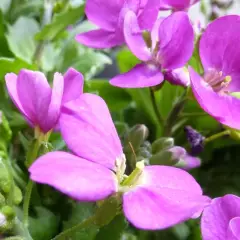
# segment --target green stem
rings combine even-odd
[[[23,205],[23,222],[25,227],[27,228],[28,226],[28,220],[29,210],[31,195],[34,184],[35,183],[31,180],[29,180],[29,181],[26,188]],[[26,163],[27,161],[27,167],[29,167],[34,161],[37,158],[40,146],[41,146],[41,138],[40,138],[36,140],[35,139],[35,143],[33,147],[33,150],[30,150],[30,152],[27,156]]]
[[[151,100],[153,107],[154,110],[159,123],[163,126],[164,125],[164,121],[161,115],[157,106],[156,97],[155,99],[154,89],[150,87],[149,90],[150,88],[150,94]]]
[[[223,136],[231,134],[230,133],[230,131],[229,130],[225,130],[225,131],[215,134],[205,139],[204,142],[205,144],[215,140]]]
[[[94,224],[96,218],[95,214],[94,216],[92,216],[80,223],[64,231],[52,239],[53,240],[64,240],[68,239],[66,237],[70,236],[75,232],[82,229],[89,227],[90,225]]]
[[[207,116],[207,113],[203,112],[195,112],[191,113],[182,113],[181,112],[180,117],[196,117]]]
[[[51,22],[53,9],[53,5],[51,0],[45,0],[44,3],[44,13],[42,21],[42,27],[43,27]],[[40,41],[37,46],[35,52],[33,56],[33,62],[39,64],[40,61],[43,53],[44,47],[45,46],[47,42],[45,41]]]
[[[28,220],[29,210],[31,195],[34,184],[34,182],[30,180],[29,181],[27,185],[25,194],[24,198],[23,209],[23,223],[26,228],[28,227]]]
[[[164,131],[164,136],[171,136],[172,132],[172,129],[178,118],[180,114],[184,108],[184,106],[187,100],[186,97],[187,91],[186,89],[176,102],[173,107],[169,113],[167,118],[165,122]]]

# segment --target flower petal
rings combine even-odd
[[[184,171],[173,167],[161,166],[149,166],[144,168],[142,183],[123,195],[123,206],[124,212],[128,220],[135,226],[142,229],[164,229],[184,221],[193,217],[202,210],[210,201],[208,197],[202,196],[202,191],[200,187],[191,175]]]
[[[231,220],[229,224],[228,232],[228,236],[227,240],[239,240],[240,238],[240,214],[239,217],[236,217],[232,219]]]
[[[113,172],[106,168],[100,165],[86,160],[65,152],[50,152],[36,160],[29,169],[30,173],[30,177],[33,181],[44,184],[47,184],[53,187],[75,199],[81,201],[96,201],[101,200],[116,192],[117,190],[117,181],[115,176]]]
[[[240,111],[239,113],[240,105],[240,99],[238,99],[229,95],[222,94],[222,95],[215,92],[209,87],[205,83],[203,79],[191,68],[189,68],[192,89],[195,97],[200,105],[203,109],[205,111],[212,116],[218,121],[223,124],[236,129],[240,129]]]
[[[204,209],[203,214],[201,220],[201,228],[203,239],[204,240],[225,240],[227,239],[227,235],[229,224],[231,220],[232,219],[240,216],[240,198],[234,195],[226,195],[223,197],[214,199],[210,205]],[[229,226],[234,230],[235,230],[233,225]]]
[[[153,26],[152,31],[151,29],[151,33],[152,49],[154,49],[155,48],[157,43],[159,40],[159,31],[160,25],[164,19],[164,17],[159,17],[161,18],[158,18]]]
[[[102,29],[96,29],[98,30],[94,30],[79,34],[76,36],[76,40],[82,44],[92,48],[98,48],[100,49],[105,48],[109,48],[121,45],[124,43],[124,38],[122,34],[120,33],[113,32]]]
[[[141,60],[143,61],[147,61],[151,59],[151,54],[150,50],[147,46],[143,38],[142,33],[139,27],[137,17],[134,12],[130,11],[128,11],[125,16],[124,23],[124,34],[126,42],[129,48],[134,54],[136,56]]]
[[[145,4],[141,7],[143,8],[138,17],[138,21],[141,29],[146,30],[151,30],[158,16],[159,11],[160,1],[158,0],[147,0]],[[142,2],[144,2],[143,0]]]
[[[238,89],[230,89],[236,91],[240,91],[239,81],[240,75],[240,68],[239,64],[240,58],[240,49],[235,47],[237,46],[240,40],[240,32],[235,30],[240,28],[240,16],[235,15],[231,15],[218,18],[209,25],[203,34],[200,43],[200,55],[203,66],[206,72],[207,71],[212,68],[223,72],[223,75],[229,75],[233,78],[230,86],[236,84],[238,85]],[[237,78],[235,82],[235,78]]]
[[[117,76],[110,80],[110,84],[111,84],[118,87],[125,88],[142,88],[146,87],[155,86],[159,84],[163,81],[163,76],[159,68],[151,64],[146,64],[142,63],[144,64],[139,64],[129,71],[129,72],[121,74]]]
[[[69,68],[65,74],[64,75],[64,89],[63,98],[62,102],[65,103],[72,100],[77,99],[83,92],[84,79],[82,74],[74,69],[75,68]]]
[[[5,79],[8,92],[11,98],[15,105],[24,116],[26,119],[32,126],[33,122],[32,124],[31,120],[25,111],[19,99],[19,97],[17,91],[17,75],[13,73],[9,73],[5,75]]]
[[[61,107],[62,103],[63,92],[64,88],[64,80],[62,75],[58,73],[55,73],[54,76],[52,92],[51,96],[51,100],[49,105],[47,114],[46,115],[44,114],[40,111],[38,113],[38,119],[40,128],[45,132],[47,132],[55,127],[58,121],[60,114]]]
[[[49,105],[51,100],[51,89],[43,73],[35,71],[32,71],[23,69],[20,72],[17,79],[17,93],[20,101],[22,105],[22,107],[29,118],[34,125],[39,125],[38,116],[38,114],[46,115],[48,110]]]
[[[164,0],[160,1],[161,3],[160,9],[163,10],[168,10],[172,9],[177,10],[186,10],[192,5],[198,2],[200,0]]]
[[[160,24],[159,33],[159,37],[160,41],[159,46],[159,55],[161,63],[163,68],[171,70],[172,69],[183,67],[185,65],[192,55],[194,47],[194,32],[187,13],[183,12],[176,12],[171,15],[163,20],[164,21]]]
[[[96,162],[111,169],[115,169],[115,163],[117,158],[121,157],[123,153],[121,143],[111,117],[107,106],[103,99],[96,95],[92,94],[82,94],[77,100],[69,102],[64,107],[60,119],[60,126],[63,137],[68,147],[77,155],[89,160],[89,161]]]
[[[115,29],[118,21],[119,14],[124,3],[124,0],[109,0],[106,5],[106,0],[90,0],[86,1],[86,7],[85,11],[88,18],[91,21],[100,27],[110,31]]]

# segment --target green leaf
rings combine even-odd
[[[5,13],[6,12],[7,12],[11,4],[11,1],[13,0],[1,0],[0,3],[0,7],[1,11]]]
[[[4,77],[7,73],[12,72],[18,74],[19,71],[23,68],[25,68],[33,70],[37,70],[37,67],[34,65],[29,64],[20,59],[9,58],[5,58],[3,57],[1,58],[0,59],[0,81],[4,80]]]
[[[128,225],[126,221],[124,216],[123,215],[119,215],[115,217],[111,223],[106,226],[102,227],[97,235],[95,240],[120,240],[123,232],[127,226]]]
[[[53,46],[53,44],[49,43],[47,45],[46,43],[43,49],[42,56],[40,60],[41,62],[41,67],[45,72],[49,72],[54,70],[56,64],[56,60],[59,53],[60,53],[60,49]]]
[[[45,208],[41,207],[37,207],[35,208],[36,212],[36,217],[30,217],[29,225],[30,233],[33,239],[36,240],[45,240],[50,239],[56,235],[57,233],[59,222],[59,218],[53,213]]]
[[[118,66],[119,68],[122,73],[126,72],[133,68],[136,64],[140,62],[127,48],[123,48],[122,50],[118,52],[117,57],[116,55]]]
[[[151,101],[150,92],[148,88],[143,88],[141,89],[127,89],[127,92],[131,95],[137,106],[137,108],[141,110],[150,121],[152,124],[156,126],[156,136],[161,136],[162,132],[162,127],[159,122],[156,115]],[[142,122],[137,122],[140,123],[144,123]]]
[[[69,220],[64,222],[64,230],[65,230],[74,226],[77,224],[81,223],[81,222],[90,217],[94,214],[95,207],[94,206],[92,203],[86,203],[82,202],[80,203],[74,203],[73,206],[71,215],[69,219]],[[88,228],[80,230],[71,236],[71,240],[91,240],[95,239],[95,237],[98,231],[98,229],[97,227],[93,225]]]
[[[17,58],[19,58],[25,61],[30,64],[32,63],[32,59],[36,48],[36,43],[34,40],[34,36],[39,30],[39,24],[34,19],[26,17],[21,16],[13,25],[9,25],[8,27],[8,31],[7,38],[9,46],[11,50]]]
[[[10,50],[8,44],[5,34],[4,18],[1,10],[0,12],[0,47],[1,45],[0,52],[0,56],[10,57],[14,56],[13,55]],[[1,0],[0,2],[0,8],[1,6]]]
[[[93,50],[80,45],[75,40],[71,40],[62,51],[60,55],[60,59],[57,68],[58,71],[64,72],[71,66],[78,70],[79,71],[84,74],[85,79],[88,80],[92,78],[103,69],[106,64],[111,64],[112,62],[110,58],[106,55],[100,52],[97,52]]]
[[[199,54],[199,39],[197,39],[196,42],[193,54],[190,60],[189,61],[189,65],[196,71],[200,74],[204,73],[203,72],[203,68]]]
[[[166,81],[161,89],[161,90],[156,93],[157,97],[157,103],[159,107],[159,110],[164,118],[166,118],[176,102],[176,101],[182,94],[184,90],[184,88],[180,86],[173,85]]]
[[[64,30],[70,25],[75,23],[83,16],[84,12],[84,5],[82,5],[76,8],[70,8],[68,11],[61,13],[54,17],[54,18],[51,24],[46,25],[42,30],[42,31],[37,34],[36,35],[36,40],[47,40],[52,41],[58,34]]]
[[[129,95],[125,89],[115,87],[111,85],[110,85],[109,81],[101,79],[94,79],[86,82],[86,91],[95,93],[102,97],[106,102],[108,106],[111,111],[116,111],[116,112],[120,111],[128,106],[132,100],[130,95]]]

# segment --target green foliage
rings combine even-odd
[[[106,102],[111,111],[116,112],[127,107],[133,99],[131,97],[125,89],[117,88],[109,84],[109,81],[104,79],[94,79],[87,82],[86,81],[85,90],[87,92],[93,92],[91,93],[97,94],[103,98]]]
[[[50,211],[45,208],[41,207],[37,207],[35,208],[36,214],[36,216],[30,218],[30,233],[34,240],[43,240],[50,239],[56,235],[59,225],[59,220],[58,216],[57,216]]]
[[[52,22],[44,27],[37,35],[36,33],[36,40],[47,40],[51,41],[55,39],[58,35],[59,34],[69,26],[69,25],[74,24],[83,16],[84,12],[84,6],[82,5],[76,8],[70,8],[66,11],[55,16]]]
[[[13,25],[8,25],[8,31],[7,38],[10,50],[14,53],[15,56],[25,61],[31,65],[32,61],[36,48],[36,42],[34,41],[34,37],[35,35],[40,29],[39,25],[36,20],[35,20],[31,18],[21,16]]]
[[[123,215],[119,215],[115,217],[112,222],[105,226],[101,228],[96,237],[95,240],[121,240],[122,235],[124,232],[124,231],[128,225]]]
[[[65,230],[83,221],[94,214],[95,206],[91,203],[73,203],[71,214],[69,219],[68,220],[64,222],[64,228]],[[88,228],[77,232],[71,236],[71,239],[74,240],[80,240],[78,239],[85,240],[94,240],[96,235],[98,232],[98,227],[94,225],[93,225]]]

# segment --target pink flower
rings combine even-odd
[[[110,83],[115,86],[125,88],[140,88],[154,86],[160,84],[164,79],[163,71],[171,74],[171,80],[177,82],[182,85],[188,85],[188,80],[181,68],[185,65],[192,55],[194,46],[194,35],[192,26],[189,20],[188,15],[184,12],[177,12],[164,19],[158,19],[155,24],[151,32],[150,41],[150,46],[147,45],[143,37],[138,24],[136,14],[130,11],[125,15],[124,28],[124,33],[126,42],[129,48],[138,59],[140,59],[142,62],[129,71],[117,76],[110,80]]]
[[[200,40],[199,47],[200,58],[204,69],[204,73],[202,77],[191,68],[189,69],[190,73],[191,85],[194,95],[201,107],[218,121],[223,124],[235,129],[240,129],[240,100],[233,94],[240,91],[240,48],[238,46],[240,39],[240,32],[235,30],[240,28],[240,17],[236,15],[231,15],[229,16],[225,16],[217,19],[208,25]]]
[[[36,71],[32,71],[24,69],[20,71],[18,75],[12,73],[6,74],[5,79],[6,83],[9,94],[12,100],[16,106],[23,115],[28,122],[32,127],[39,127],[42,132],[46,133],[52,129],[56,127],[60,114],[62,105],[66,103],[71,100],[75,99],[81,95],[83,91],[83,75],[72,68],[70,68],[63,77],[60,73],[54,73],[53,88],[51,88],[48,82],[43,73]]]
[[[159,6],[160,5],[159,0],[97,0],[86,0],[86,14],[89,20],[96,24],[100,28],[98,29],[76,35],[76,40],[81,43],[89,47],[98,48],[110,48],[116,46],[121,45],[125,43],[123,32],[123,24],[125,16],[128,11],[132,11],[136,14],[141,30],[150,30],[158,16]]]
[[[83,94],[76,100],[70,102],[64,106],[63,112],[60,118],[60,125],[63,138],[69,148],[74,154],[63,152],[51,152],[41,157],[35,161],[29,169],[31,179],[39,183],[48,184],[71,197],[80,201],[95,201],[102,200],[118,192],[122,197],[123,210],[126,217],[134,226],[144,229],[163,229],[184,221],[199,214],[209,201],[208,197],[202,195],[201,188],[191,175],[185,171],[174,167],[162,166],[144,166],[142,162],[138,163],[134,173],[129,176],[124,175],[125,169],[125,157],[123,153],[121,143],[107,107],[103,99],[93,94]]]

